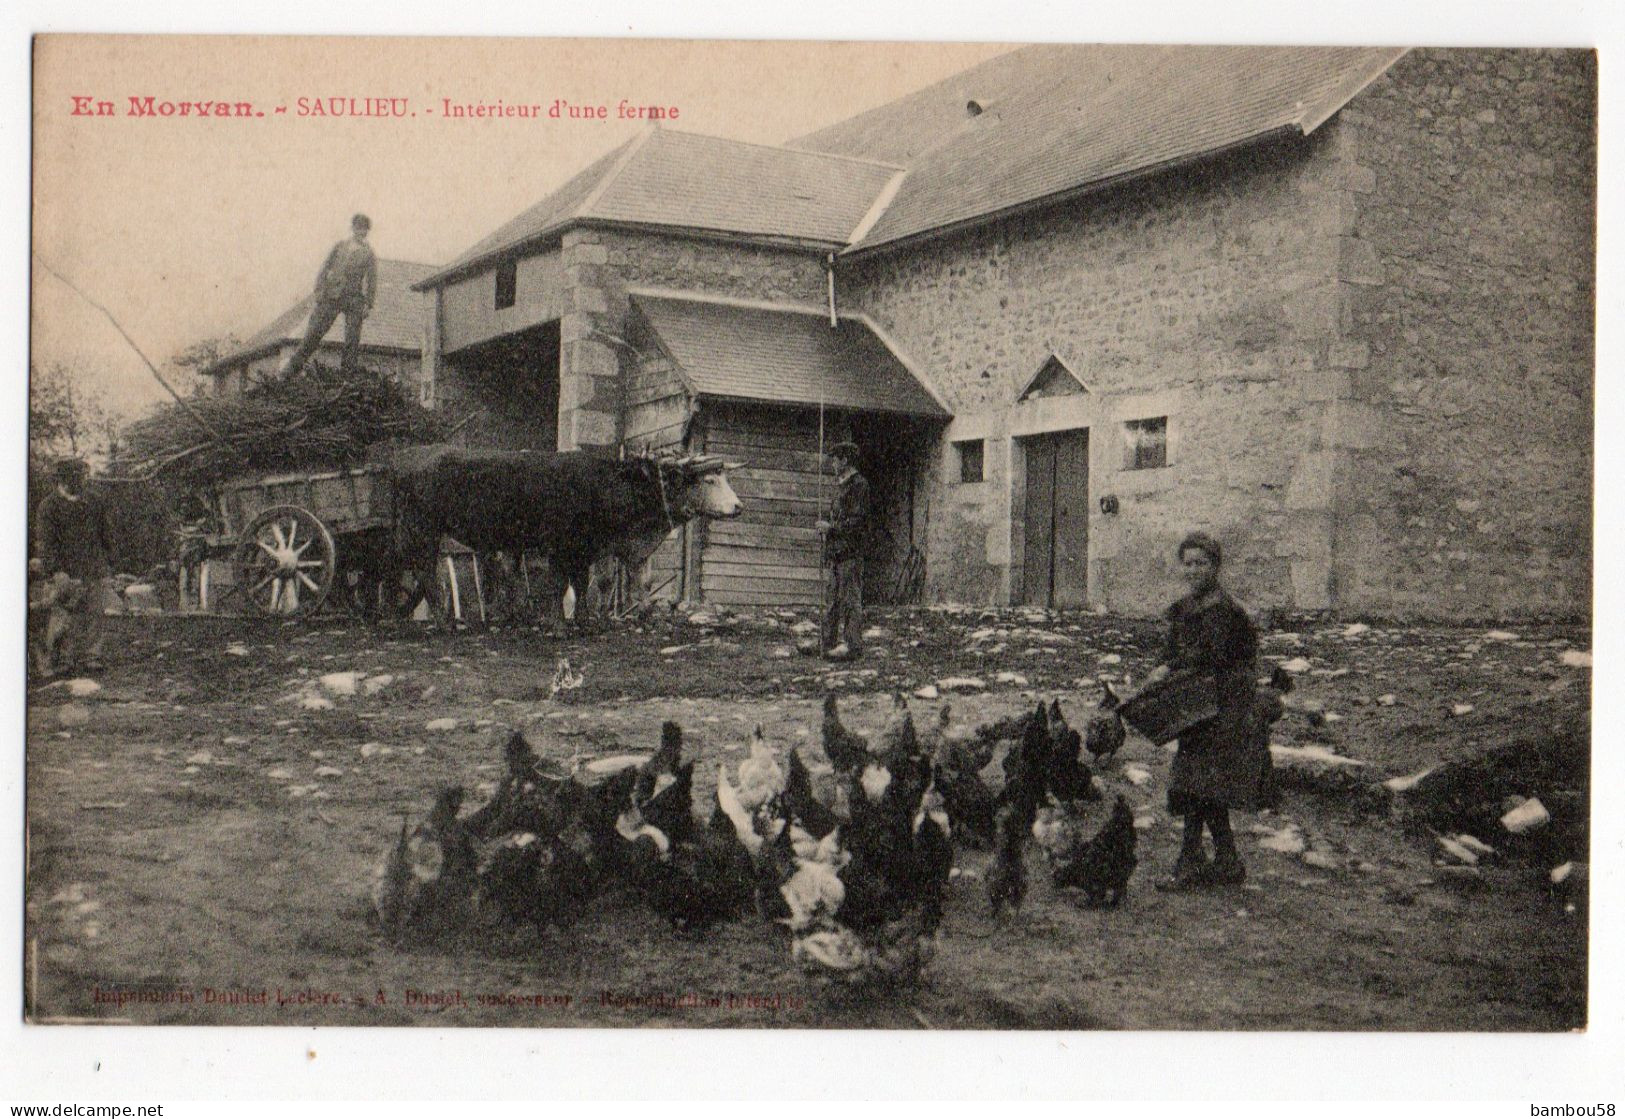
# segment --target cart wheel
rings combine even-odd
[[[237,550],[238,586],[256,613],[267,616],[298,617],[312,614],[322,605],[332,585],[335,573],[335,550],[332,536],[318,518],[297,506],[274,506],[259,514],[244,533]]]

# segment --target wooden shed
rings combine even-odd
[[[650,585],[661,596],[731,606],[808,606],[821,600],[821,548],[816,526],[835,488],[822,466],[820,448],[849,439],[860,446],[873,500],[873,527],[865,571],[866,596],[875,602],[908,599],[920,569],[925,517],[921,496],[936,440],[951,415],[898,351],[865,316],[840,315],[833,327],[824,309],[643,289],[632,291],[631,346],[637,355],[626,383],[624,434],[628,447],[654,449],[682,446],[746,463],[729,476],[746,509],[738,520],[691,525],[651,560]]]

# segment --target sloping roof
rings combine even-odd
[[[896,101],[791,142],[792,147],[897,162],[908,168],[896,195],[856,247],[865,249],[977,219],[1068,192],[1183,162],[1288,129],[1302,135],[1314,130],[1405,53],[1396,49],[1281,47],[1099,46],[1045,45],[1014,50]],[[966,109],[972,99],[982,108],[977,116]]]
[[[434,270],[432,265],[379,258],[377,262],[377,289],[374,309],[363,321],[361,340],[362,347],[389,348],[416,352],[421,350],[424,330],[422,298],[413,287]],[[205,374],[217,374],[236,364],[262,355],[290,341],[298,343],[303,337],[315,297],[309,294],[231,352],[204,369]]]
[[[528,242],[556,234],[572,223],[590,221],[673,227],[737,235],[806,241],[836,248],[844,246],[898,168],[866,159],[761,145],[653,127],[611,153],[420,283],[426,288]]]
[[[686,296],[680,293],[633,290],[632,301],[698,394],[769,403],[791,404],[947,418],[950,414],[865,316],[841,316],[833,329],[821,309]]]
[[[1188,161],[1277,133],[1310,134],[1405,52],[1393,48],[1044,45],[1013,50],[925,89],[777,148],[653,127],[607,154],[541,201],[417,283],[426,289],[581,222],[618,223],[792,241],[853,251],[873,248]]]
[[[417,282],[420,289],[431,286],[481,261],[561,228],[568,223],[601,183],[605,180],[630,151],[642,142],[643,136],[623,144],[599,159],[535,205],[526,210],[462,253],[450,263],[433,271]]]

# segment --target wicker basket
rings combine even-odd
[[[1134,729],[1159,746],[1173,740],[1189,727],[1213,718],[1219,713],[1218,693],[1215,680],[1211,675],[1198,673],[1175,673],[1158,682],[1148,685],[1119,708],[1119,714]]]

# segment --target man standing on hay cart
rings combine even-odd
[[[352,237],[333,246],[323,265],[315,285],[315,300],[304,339],[280,371],[284,375],[298,371],[315,352],[340,314],[345,318],[345,339],[341,362],[342,369],[353,369],[357,361],[362,325],[374,306],[377,284],[376,258],[366,240],[370,230],[370,220],[365,214],[357,214],[351,219]]]

